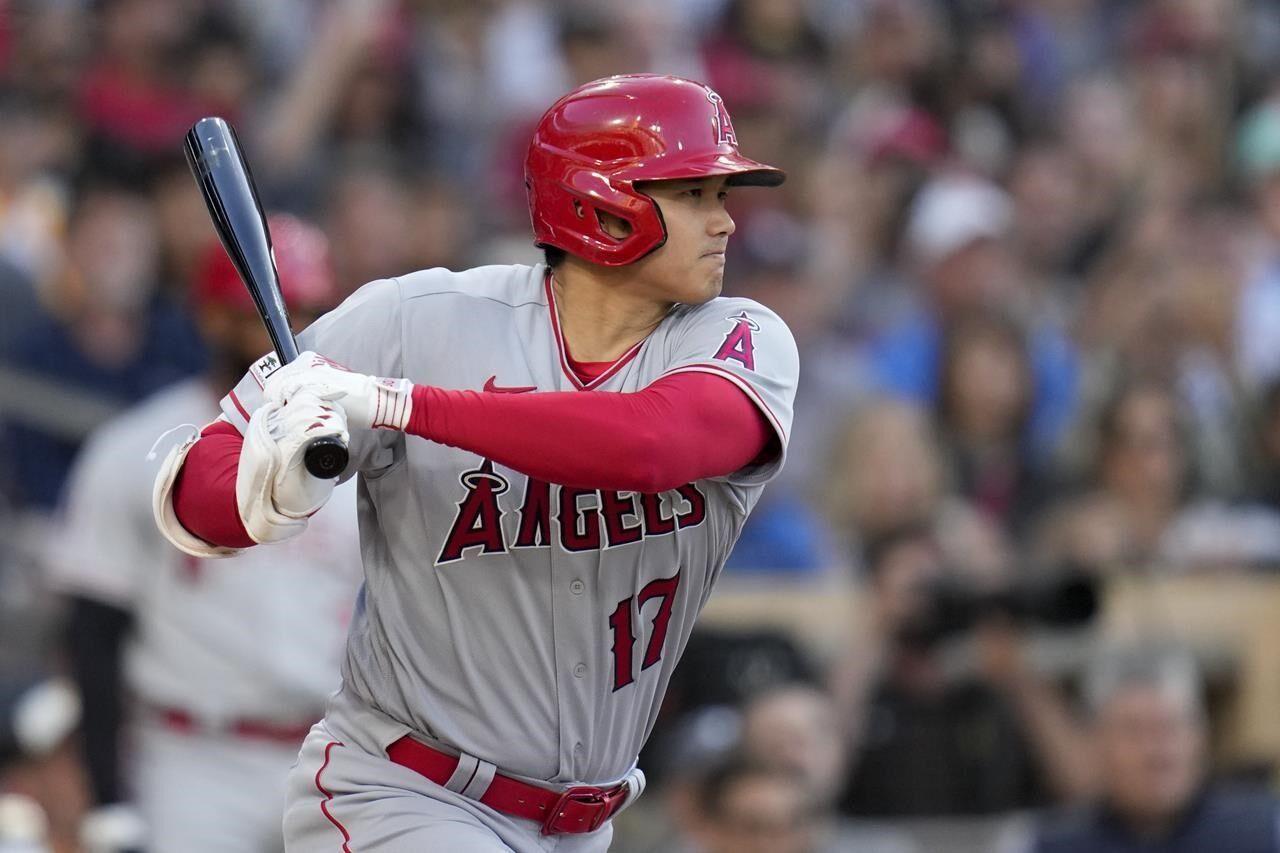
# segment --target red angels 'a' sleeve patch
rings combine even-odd
[[[755,371],[753,333],[761,328],[744,310],[735,315],[731,315],[726,318],[734,324],[732,329],[728,332],[713,359],[725,361],[733,360],[738,362],[748,369]]]

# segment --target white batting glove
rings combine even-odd
[[[274,372],[267,380],[264,391],[268,401],[287,401],[304,389],[322,400],[339,403],[346,412],[348,427],[405,430],[411,416],[413,383],[408,380],[379,377],[354,372],[311,351],[304,351],[297,359]]]
[[[306,528],[308,519],[328,501],[337,480],[312,477],[305,468],[305,452],[311,440],[335,435],[345,442],[350,439],[342,406],[322,400],[308,390],[299,390],[286,402],[269,401],[252,414],[241,453],[236,482],[237,505],[246,531],[258,544],[291,538]]]
[[[337,436],[346,444],[349,440],[345,413],[340,406],[324,401],[306,390],[295,393],[287,403],[268,412],[266,422],[268,431],[280,449],[282,464],[275,477],[272,495],[276,507],[285,514],[297,517],[311,516],[327,501],[337,482],[336,478],[318,478],[310,474],[305,467],[305,453],[312,440],[321,437]]]

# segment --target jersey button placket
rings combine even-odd
[[[585,589],[585,584],[579,579],[574,579],[569,586],[571,593],[578,596],[582,595]]]

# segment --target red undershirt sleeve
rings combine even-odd
[[[239,516],[236,498],[236,476],[243,438],[232,424],[219,420],[202,429],[201,437],[191,448],[175,480],[172,498],[175,515],[185,529],[206,542],[223,547],[245,548],[256,544],[246,532]]]
[[[750,464],[769,450],[773,433],[763,415],[741,389],[722,377],[700,373],[681,373],[657,380],[641,391],[630,393],[584,391],[511,394],[445,390],[429,386],[415,386],[413,415],[406,431],[437,442],[465,449],[531,476],[571,487],[648,492],[666,491],[697,479],[730,474]]]
[[[538,479],[572,487],[660,493],[698,479],[728,475],[774,451],[776,439],[765,418],[744,392],[724,378],[704,373],[683,373],[666,377],[635,393],[585,391],[514,394],[448,390],[418,384],[413,391],[414,409],[407,433],[475,453]],[[253,545],[240,520],[235,497],[235,479],[243,439],[233,425],[219,420],[207,427],[189,453],[175,483],[173,499],[176,518],[192,534],[215,545],[240,548]]]

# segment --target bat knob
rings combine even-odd
[[[304,463],[308,473],[319,479],[330,479],[338,477],[347,467],[349,456],[348,447],[336,436],[326,436],[312,440],[305,451]]]

